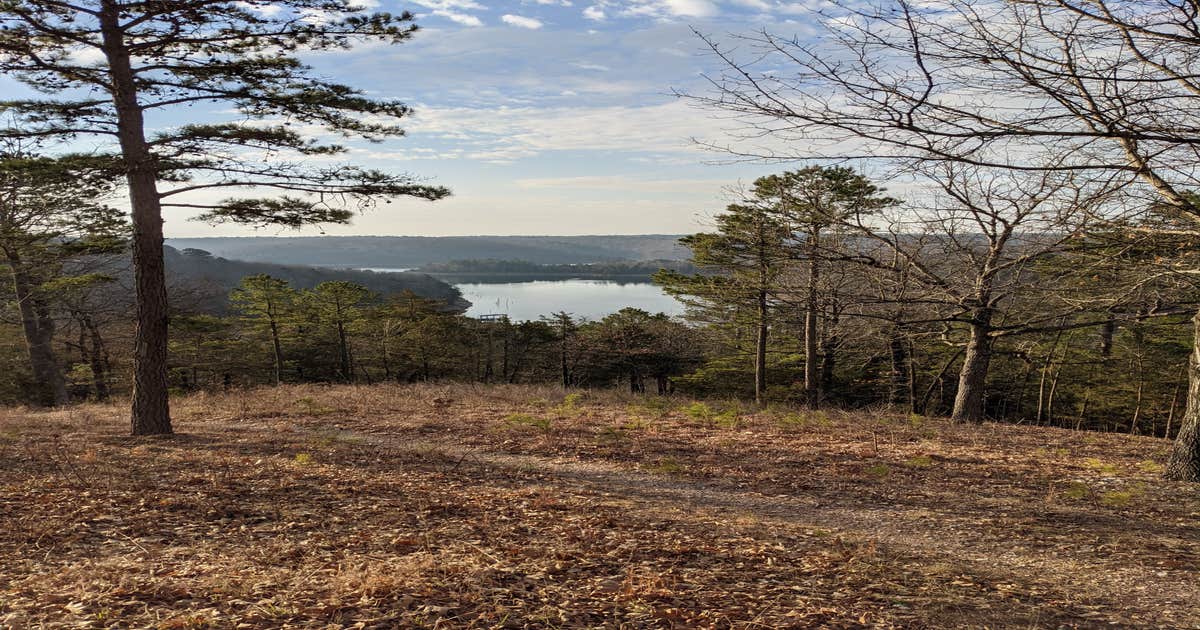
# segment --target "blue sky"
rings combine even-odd
[[[415,12],[422,30],[414,40],[399,46],[372,46],[312,59],[318,71],[383,97],[397,97],[415,107],[406,138],[379,145],[355,146],[351,161],[423,175],[454,190],[454,197],[432,204],[406,199],[358,217],[352,225],[308,229],[301,233],[446,235],[514,234],[687,233],[704,229],[710,217],[728,202],[721,188],[782,168],[777,165],[727,163],[726,157],[697,149],[691,138],[720,139],[730,124],[673,97],[671,90],[703,90],[701,74],[716,67],[691,29],[719,36],[768,28],[774,33],[809,36],[813,12],[823,0],[774,1],[770,0],[616,0],[612,1],[542,0],[491,2],[468,0],[373,1],[381,10]],[[229,226],[213,227],[186,220],[186,214],[170,212],[166,226],[168,236],[276,234]]]

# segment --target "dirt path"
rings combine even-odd
[[[1167,570],[1127,564],[1085,540],[1078,546],[1050,551],[1031,548],[1023,541],[971,528],[960,519],[945,520],[926,510],[900,510],[888,505],[870,506],[853,497],[783,494],[767,495],[749,488],[718,481],[690,479],[686,476],[647,473],[609,462],[484,450],[446,442],[392,438],[373,434],[351,434],[377,447],[420,455],[436,453],[454,463],[454,468],[478,468],[489,476],[501,475],[519,479],[535,473],[538,485],[548,485],[565,492],[586,492],[633,501],[639,510],[694,514],[698,518],[748,518],[777,527],[827,530],[830,534],[876,543],[907,556],[920,557],[928,562],[960,566],[964,575],[985,576],[999,584],[1018,583],[1052,595],[1064,604],[1119,603],[1129,618],[1151,627],[1200,627],[1200,586],[1196,581],[1195,567]],[[1088,592],[1087,601],[1076,601],[1077,593]],[[1098,620],[1109,615],[1094,613]],[[1164,617],[1163,610],[1177,613]]]

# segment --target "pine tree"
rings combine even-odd
[[[751,313],[755,339],[754,360],[754,392],[756,403],[765,403],[767,388],[767,362],[769,333],[782,271],[788,258],[785,247],[790,237],[790,229],[780,219],[775,209],[756,196],[745,203],[729,205],[724,213],[716,217],[717,233],[702,233],[685,237],[680,241],[692,251],[692,263],[709,273],[688,275],[667,271],[661,272],[654,277],[670,293],[695,306],[720,309],[740,320],[746,312]]]
[[[126,227],[119,211],[103,203],[103,199],[113,188],[112,161],[97,157],[65,156],[56,159],[37,155],[15,144],[0,152],[0,264],[7,266],[11,276],[14,296],[24,335],[35,389],[34,398],[38,404],[65,404],[68,398],[65,380],[53,347],[56,325],[52,310],[53,287],[61,287],[65,279],[64,263],[77,256],[111,251],[123,247]]]
[[[397,195],[437,199],[449,194],[445,189],[423,185],[408,176],[349,166],[321,167],[304,163],[302,159],[342,155],[347,147],[312,139],[298,130],[302,125],[345,137],[379,141],[403,134],[396,123],[410,111],[403,103],[367,98],[357,89],[318,77],[299,57],[310,52],[345,50],[362,43],[401,43],[415,32],[411,14],[366,13],[352,0],[73,0],[5,0],[0,7],[0,70],[51,97],[0,102],[0,107],[16,124],[5,136],[100,141],[119,147],[132,213],[136,308],[132,426],[133,434],[171,433],[167,386],[168,307],[163,258],[163,207],[198,209],[207,220],[296,227],[312,223],[347,221],[353,212]],[[186,107],[232,112],[229,122],[152,125],[147,120],[179,115]],[[232,198],[211,202],[193,193],[223,189],[265,189],[280,197]]]
[[[319,284],[311,290],[304,292],[303,299],[317,325],[328,332],[333,332],[337,355],[337,372],[340,379],[347,382],[355,380],[353,349],[350,341],[351,329],[363,319],[363,309],[373,294],[363,286],[347,281],[327,281]]]
[[[838,243],[824,243],[825,232],[852,220],[856,220],[896,204],[896,200],[883,195],[884,191],[852,168],[815,166],[760,178],[754,182],[754,195],[776,212],[778,219],[789,225],[796,240],[791,247],[792,259],[805,262],[805,286],[803,290],[805,363],[804,374],[806,401],[810,408],[818,408],[822,395],[821,390],[819,328],[821,316],[821,275],[830,253],[836,251]]]
[[[231,305],[256,329],[268,335],[272,349],[272,380],[275,385],[280,385],[284,363],[282,340],[282,330],[286,320],[290,316],[299,294],[290,287],[287,281],[264,274],[258,274],[243,278],[240,284],[230,294]]]

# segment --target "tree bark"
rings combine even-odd
[[[909,388],[907,383],[909,372],[907,368],[907,348],[904,337],[898,328],[892,330],[889,341],[890,359],[890,370],[887,402],[890,407],[898,406],[904,399]]]
[[[833,332],[838,324],[838,316],[835,314],[828,319],[826,325],[826,334],[822,340],[820,349],[821,355],[819,391],[824,397],[829,397],[833,391],[836,365],[836,355],[840,340],[839,336]]]
[[[81,327],[86,329],[90,339],[89,363],[92,371],[92,383],[96,401],[104,401],[109,399],[107,352],[99,328],[89,314],[81,314],[80,319]]]
[[[806,402],[809,409],[818,409],[820,402],[819,374],[818,321],[818,296],[819,266],[817,255],[817,231],[815,227],[809,234],[810,243],[809,252],[809,273],[807,291],[807,301],[805,317],[805,362],[804,369]]]
[[[990,334],[991,313],[985,310],[977,313],[971,326],[970,336],[966,346],[951,418],[954,422],[982,422],[984,418],[984,397],[987,377],[990,365],[992,340]]]
[[[757,303],[758,311],[757,331],[755,354],[755,403],[761,405],[765,403],[767,386],[766,379],[767,361],[766,363],[768,338],[769,332],[767,295],[765,291],[759,290]]]
[[[48,313],[48,309],[36,293],[33,280],[24,269],[24,263],[15,252],[9,252],[7,257],[12,273],[14,289],[32,373],[36,383],[36,393],[37,403],[43,405],[64,405],[69,401],[65,380],[60,370],[53,348],[54,324]]]
[[[273,377],[274,385],[279,386],[281,383],[281,377],[283,366],[283,360],[282,346],[275,312],[272,304],[268,301],[268,313],[270,330],[272,339],[273,353]],[[385,358],[386,356],[386,337],[385,339]]]
[[[1165,473],[1166,479],[1195,482],[1200,481],[1200,310],[1193,318],[1194,335],[1193,347],[1189,363],[1189,379],[1185,409],[1180,419],[1180,427],[1174,443]]]
[[[135,308],[134,373],[131,412],[132,434],[137,435],[170,434],[172,430],[169,408],[167,375],[169,314],[163,254],[163,235],[161,201],[157,187],[157,164],[145,137],[143,110],[139,102],[129,51],[120,23],[121,5],[113,0],[105,0],[101,3],[100,22],[104,50],[112,79],[111,92],[117,113],[118,137],[125,163],[133,227],[132,253],[135,281]]]

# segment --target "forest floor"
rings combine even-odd
[[[552,389],[511,386],[285,387],[174,399],[175,437],[130,438],[123,405],[91,405],[59,411],[0,410],[0,628],[76,627],[238,628],[553,627],[1200,627],[1200,488],[1158,480],[1168,443],[1156,439],[1007,425],[955,426],[939,420],[886,414],[736,409],[732,406],[604,392],[570,396]]]

